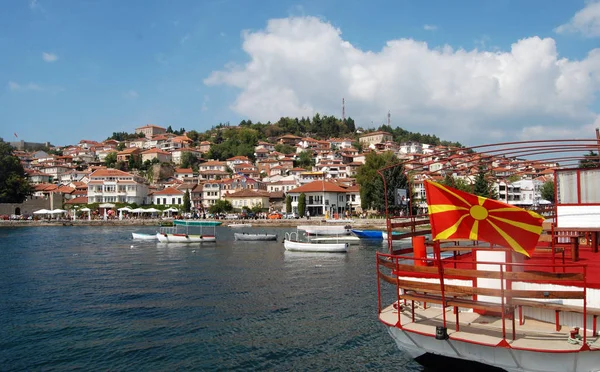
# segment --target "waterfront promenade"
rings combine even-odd
[[[68,220],[49,220],[0,220],[0,227],[6,227],[59,226],[67,225],[80,226],[158,226],[162,223],[167,223],[173,220],[165,219],[122,219],[124,220],[112,219],[106,220],[98,219],[86,220],[88,219]],[[276,220],[264,219],[251,219],[247,220],[235,219],[227,219],[217,220],[222,222],[224,226],[237,223],[249,223],[254,226],[267,227],[293,227],[301,225],[319,225],[324,224],[331,225],[336,223],[328,223],[323,219],[315,217],[308,220],[306,218],[294,219],[280,219]],[[346,224],[359,229],[385,229],[387,221],[383,218],[357,218]]]

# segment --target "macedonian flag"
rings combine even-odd
[[[542,230],[543,217],[539,214],[516,207],[494,200],[471,194],[430,181],[425,181],[425,189],[430,217],[433,240],[450,239],[463,239],[480,240],[511,248],[517,252],[529,256],[528,251],[533,250],[537,243]]]

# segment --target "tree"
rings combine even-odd
[[[596,168],[600,167],[600,159],[598,156],[598,154],[591,150],[590,149],[589,153],[584,155],[584,159],[579,160],[579,167],[582,168]]]
[[[181,158],[181,167],[184,168],[193,168],[193,166],[198,164],[199,160],[192,152],[186,151],[182,153]]]
[[[551,181],[547,181],[542,185],[541,192],[541,198],[550,202],[554,203],[555,200],[555,196],[554,181],[550,180]]]
[[[214,204],[209,207],[209,212],[214,214],[218,214],[230,212],[234,209],[232,205],[229,201],[225,200],[217,200]]]
[[[488,175],[484,167],[480,166],[477,174],[475,180],[473,188],[473,194],[487,198],[494,199],[498,198],[497,192],[493,189],[491,184],[488,180]]]
[[[313,156],[312,151],[302,151],[299,155],[299,156],[296,162],[296,166],[301,167],[306,169],[310,169],[312,167],[313,163]]]
[[[285,154],[291,154],[296,152],[296,148],[290,145],[286,144],[277,144],[274,149],[275,149],[275,151]]]
[[[9,144],[0,139],[0,203],[22,203],[27,197],[33,193],[33,189],[27,177],[18,157],[14,156],[12,148]]]
[[[108,153],[104,160],[105,164],[108,168],[114,168],[117,162],[117,152],[113,152],[115,151]]]
[[[120,151],[124,150],[125,148],[125,144],[124,142],[120,142],[117,146],[117,150]]]
[[[454,177],[450,174],[446,174],[444,180],[440,183],[446,186],[454,188],[468,193],[472,193],[473,191],[473,185],[469,184],[466,180],[462,178]]]
[[[361,206],[363,210],[374,209],[384,213],[385,210],[385,197],[383,181],[377,170],[398,163],[396,156],[389,152],[378,154],[374,152],[367,154],[365,164],[359,168],[356,178],[357,182],[360,186]],[[392,211],[395,207],[396,193],[396,189],[408,189],[408,181],[403,166],[399,165],[388,169],[384,172],[387,186],[387,195],[388,205]]]
[[[304,217],[305,213],[306,203],[306,197],[305,193],[301,193],[299,196],[298,203],[298,212],[300,217]]]
[[[254,205],[253,205],[251,209],[252,212],[256,214],[262,212],[263,208],[262,203],[258,203]]]
[[[189,189],[186,189],[186,191],[183,197],[183,211],[186,212],[190,212],[191,210],[191,198]]]
[[[286,213],[291,213],[292,211],[292,207],[291,205],[292,199],[290,195],[287,195],[285,200],[286,206]]]

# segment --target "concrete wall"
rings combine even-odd
[[[41,209],[53,209],[62,208],[64,200],[62,194],[53,194],[53,202],[52,204],[50,198],[38,197],[31,196],[31,199],[26,200],[24,203],[0,203],[0,215],[11,215],[15,214],[26,215],[32,215],[34,211]]]

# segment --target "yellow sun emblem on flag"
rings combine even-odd
[[[527,250],[534,248],[538,241],[542,230],[543,217],[536,213],[494,200],[460,191],[431,181],[426,181],[425,185],[433,236],[433,240],[452,239],[466,239],[487,241],[494,244],[510,247],[516,251],[529,256]]]

